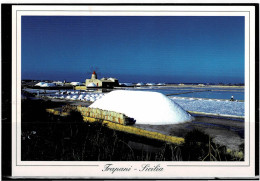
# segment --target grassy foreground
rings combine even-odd
[[[55,103],[50,101],[38,100],[22,100],[22,133],[21,137],[22,141],[22,160],[31,161],[119,161],[243,161],[243,144],[239,152],[233,152],[227,149],[223,146],[216,145],[209,136],[202,132],[197,130],[192,131],[187,133],[185,137],[185,144],[177,145],[167,143],[117,131],[110,129],[98,122],[91,123],[84,122],[80,113],[74,111],[69,116],[63,117],[47,113],[45,108],[49,108],[61,106],[61,103]],[[130,146],[128,142],[134,142],[152,146],[158,148],[157,151],[148,151],[145,149],[137,149]]]

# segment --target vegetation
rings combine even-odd
[[[185,143],[181,145],[170,144],[138,136],[112,130],[98,122],[92,123],[84,122],[80,112],[73,111],[70,115],[65,117],[52,115],[46,112],[46,108],[49,108],[61,106],[61,103],[55,103],[50,101],[36,100],[23,100],[22,103],[22,160],[53,161],[140,161],[225,161],[236,161],[243,160],[243,145],[241,145],[241,152],[234,153],[222,146],[216,145],[209,136],[198,130],[194,130],[188,133],[185,137]],[[129,141],[153,146],[159,148],[158,151],[148,151],[145,149],[137,149],[128,145]]]

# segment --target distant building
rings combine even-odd
[[[112,88],[116,86],[119,86],[119,83],[117,79],[115,78],[106,78],[98,79],[97,77],[97,73],[96,75],[95,70],[91,76],[91,79],[86,79],[85,85],[87,86],[85,87],[95,87],[108,88]]]

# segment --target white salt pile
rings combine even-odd
[[[41,86],[46,83],[42,82],[38,82],[40,83],[35,84],[35,86]]]
[[[35,86],[46,87],[53,87],[57,85],[54,83],[50,83],[40,82],[36,84],[35,85]]]
[[[149,124],[153,125],[174,124],[181,123],[192,120],[192,116],[189,114],[177,104],[173,101],[164,95],[158,92],[138,91],[120,90],[116,90],[118,91],[113,91],[107,94],[100,99],[95,101],[90,107],[93,108],[99,108],[105,110],[113,111],[123,113],[127,116],[135,119],[137,124]]]
[[[145,84],[141,82],[139,83],[137,83],[136,86],[143,86]]]
[[[92,82],[93,83],[88,84],[87,87],[97,87],[97,85],[96,84]]]
[[[148,83],[145,85],[151,85],[149,86],[154,85],[155,85],[155,83]]]
[[[71,82],[70,84],[74,86],[77,86],[84,85],[80,82]]]

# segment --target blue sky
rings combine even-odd
[[[94,68],[99,73],[97,77],[115,77],[119,79],[119,82],[177,82],[190,83],[194,82],[215,83],[223,82],[226,83],[244,83],[244,17],[220,17],[214,16],[208,17],[154,16],[86,16],[82,17],[58,16],[22,16],[22,79],[43,79],[77,81],[83,81],[91,76],[90,73]]]

